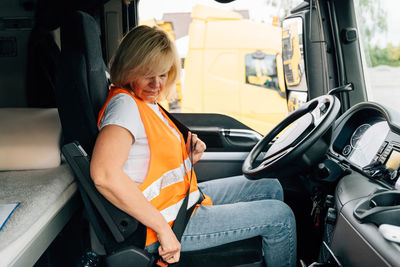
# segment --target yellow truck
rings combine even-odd
[[[287,115],[287,107],[285,87],[281,54],[282,50],[282,31],[280,27],[245,19],[237,12],[198,5],[193,8],[192,15],[192,22],[189,29],[189,47],[184,66],[184,82],[182,108],[182,112],[219,113],[230,115],[261,133],[265,134]]]

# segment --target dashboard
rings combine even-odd
[[[337,158],[368,177],[379,181],[391,188],[398,188],[400,191],[400,182],[399,178],[400,170],[400,133],[388,114],[389,110],[377,104],[368,103],[368,104],[357,106],[346,113],[338,120],[339,124],[336,128],[330,152]],[[394,116],[394,110],[390,113]]]
[[[400,266],[400,243],[392,242],[384,238],[379,229],[382,224],[400,227],[400,113],[376,103],[366,102],[354,106],[339,117],[333,126],[332,141],[328,153],[328,157],[346,170],[336,185],[335,194],[335,224],[332,236],[328,243],[333,254],[343,266]]]

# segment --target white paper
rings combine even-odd
[[[8,204],[0,204],[0,231],[1,231],[8,219],[12,213],[18,206],[21,203],[12,203]]]

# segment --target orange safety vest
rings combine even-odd
[[[167,119],[170,126],[174,128],[180,134],[180,142],[172,131],[146,103],[136,97],[130,90],[121,88],[111,87],[107,100],[99,113],[98,126],[99,126],[107,105],[114,96],[120,93],[124,93],[129,95],[134,99],[137,104],[140,116],[143,123],[149,144],[150,152],[150,162],[147,175],[143,182],[139,187],[146,198],[153,206],[157,208],[169,224],[172,227],[189,187],[190,175],[192,174],[188,208],[197,202],[201,194],[198,189],[196,176],[194,172],[190,172],[191,168],[191,163],[186,151],[185,142],[182,135],[178,129],[165,113],[161,110],[163,116]],[[151,229],[147,228],[146,246],[150,245],[158,240],[155,232]],[[211,199],[206,195],[201,204],[206,205],[212,205]]]

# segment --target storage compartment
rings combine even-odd
[[[379,226],[381,224],[390,224],[400,226],[400,191],[394,190],[390,190],[388,191],[380,192],[373,195],[363,200],[358,203],[354,210],[354,216],[362,223],[373,223]]]

